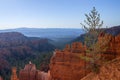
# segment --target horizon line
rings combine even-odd
[[[81,28],[75,27],[69,27],[71,28],[67,27],[52,27],[46,28],[42,27],[44,28],[40,27],[42,28],[34,27],[36,28],[32,27],[20,27],[16,28],[12,28],[0,29],[1,30],[6,30],[19,29],[84,29],[80,27]]]

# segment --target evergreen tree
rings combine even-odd
[[[108,37],[102,37],[104,38],[100,41],[98,41],[98,38],[100,34],[104,32],[104,31],[105,30],[101,29],[103,25],[103,21],[101,21],[100,17],[100,13],[99,15],[98,10],[97,12],[94,6],[93,9],[89,14],[85,14],[86,18],[86,20],[84,20],[84,23],[86,24],[80,23],[85,31],[86,31],[86,35],[85,37],[84,44],[87,46],[86,55],[88,55],[91,57],[83,56],[85,57],[80,57],[90,62],[90,66],[92,69],[92,71],[97,72],[98,72],[99,68],[99,64],[98,66],[97,62],[101,58],[101,54],[99,54],[103,52],[107,49],[107,45],[109,41],[107,38]]]

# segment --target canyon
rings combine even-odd
[[[54,52],[50,62],[50,69],[47,73],[37,70],[36,69],[35,65],[31,63],[27,64],[24,69],[21,70],[19,74],[19,80],[81,80],[79,79],[86,80],[96,80],[101,78],[95,77],[95,79],[90,79],[92,78],[88,79],[81,79],[88,75],[93,75],[93,73],[90,73],[90,70],[86,68],[89,64],[84,60],[83,61],[80,57],[81,55],[85,55],[86,46],[79,42],[75,42],[70,45],[66,45],[66,47],[62,50],[57,50],[57,48]],[[104,54],[101,54],[105,57],[104,58],[111,60],[117,58],[119,58],[120,56],[120,46],[119,48],[120,44],[120,35],[118,35],[114,37],[113,36],[109,36],[110,40],[109,47]],[[110,71],[113,78],[113,75],[118,76],[118,78],[114,80],[118,80],[120,79],[119,74],[114,74],[117,69],[117,73],[120,73],[119,66],[118,68],[119,64],[118,64],[117,68],[116,69],[117,62],[113,61],[115,62],[113,63],[106,65],[111,67],[110,68],[108,67],[101,67],[100,72],[98,76],[106,76],[108,74],[109,76],[109,72],[107,74],[107,70],[110,69],[109,71]],[[107,78],[104,78],[100,80],[104,80]],[[13,80],[18,80],[16,79],[10,79]],[[111,77],[109,78],[110,80],[111,78]],[[116,63],[115,65],[113,64]]]
[[[30,63],[26,65],[24,69],[20,70],[19,75],[19,80],[100,80],[107,80],[111,79],[116,80],[120,80],[120,75],[119,77],[120,71],[120,67],[119,69],[120,63],[120,33],[115,34],[109,34],[107,31],[107,35],[103,34],[101,34],[98,38],[98,42],[102,40],[105,36],[110,39],[108,45],[108,46],[105,52],[101,53],[101,59],[105,61],[103,65],[100,66],[100,72],[97,74],[92,73],[90,69],[86,67],[89,65],[89,62],[86,61],[80,58],[80,56],[85,56],[87,55],[86,52],[87,47],[80,42],[74,42],[70,45],[71,44],[66,45],[66,47],[62,50],[60,50],[56,49],[53,53],[53,55],[50,61],[49,67],[50,67],[49,71],[46,73],[47,72],[42,72],[36,69],[34,64]],[[10,79],[13,80],[18,80],[16,79]],[[39,77],[41,78],[38,78]]]

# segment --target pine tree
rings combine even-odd
[[[87,46],[86,55],[88,55],[91,57],[83,56],[85,57],[80,57],[90,62],[90,66],[92,69],[92,71],[97,72],[98,72],[99,68],[99,65],[97,63],[101,57],[101,55],[99,55],[107,49],[107,45],[109,41],[110,40],[106,38],[108,37],[102,37],[104,38],[100,41],[98,41],[98,38],[100,34],[104,32],[104,31],[105,30],[101,29],[103,25],[103,21],[101,21],[100,17],[100,13],[99,15],[98,10],[97,12],[94,6],[93,9],[89,14],[85,14],[86,18],[86,20],[84,20],[84,23],[86,24],[80,23],[85,31],[86,31],[86,35],[85,37],[84,44]]]

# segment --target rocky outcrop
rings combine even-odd
[[[120,80],[120,57],[118,58],[113,60],[106,64],[102,67],[100,69],[100,73],[98,74],[91,73],[87,75],[87,76],[80,80]]]
[[[109,41],[107,50],[102,54],[102,58],[104,57],[106,59],[110,60],[114,59],[116,60],[111,61],[109,64],[105,65],[104,66],[100,68],[100,73],[96,75],[97,74],[91,73],[90,74],[90,69],[86,67],[88,67],[89,63],[79,57],[82,56],[89,56],[87,55],[86,54],[86,46],[79,42],[75,42],[71,44],[73,45],[66,45],[65,49],[61,50],[57,50],[57,48],[54,52],[50,62],[50,71],[47,73],[37,70],[35,65],[30,62],[30,63],[26,65],[24,69],[20,70],[19,76],[19,80],[108,80],[112,79],[115,80],[119,80],[120,78],[120,70],[119,66],[120,62],[120,58],[117,57],[120,57],[120,35],[115,36],[109,35],[107,35],[107,39],[108,37],[109,39]],[[98,40],[101,41],[106,35],[102,35],[100,36],[99,36]],[[18,80],[16,79],[15,79],[13,80]],[[116,57],[117,59],[115,59]],[[14,70],[13,72],[15,72]]]
[[[42,71],[37,70],[35,65],[30,62],[29,64],[25,65],[25,68],[21,70],[20,69],[19,76],[19,80],[49,80],[50,74]]]
[[[49,52],[53,51],[55,47],[48,41],[50,41],[49,39],[33,37],[29,37],[25,36],[22,34],[18,32],[7,32],[5,33],[0,33],[0,74],[3,78],[4,80],[8,80],[8,77],[10,80],[10,75],[8,74],[12,74],[9,72],[11,72],[11,68],[12,66],[16,66],[23,67],[24,64],[25,66],[25,61],[28,61],[29,59],[33,60],[33,58],[38,60],[37,58],[39,58],[37,57],[44,55],[40,52]],[[41,54],[36,54],[36,53],[40,53]]]
[[[71,46],[69,45],[67,45],[65,49],[61,51],[62,50],[55,50],[55,51],[51,60],[50,65],[50,71],[51,77],[52,79],[50,80],[79,80],[85,76],[90,72],[90,69],[86,69],[86,66],[88,66],[88,62],[85,62],[87,61],[81,59],[80,56],[87,56],[85,52],[86,51],[86,47],[81,43],[77,42],[73,42]],[[106,50],[103,52],[102,52],[101,56],[101,60],[110,60],[114,59],[118,57],[120,57],[120,34],[114,36],[114,35],[109,34],[105,34],[103,35],[102,35],[98,37],[98,41],[102,41],[103,37],[105,37],[109,39],[109,42],[108,42]],[[115,67],[114,66],[116,66],[114,63],[111,65],[108,66],[113,66],[113,67],[114,68],[109,68],[111,72],[112,72],[113,69],[113,73],[110,74],[113,76],[114,75],[112,75],[117,68]],[[100,70],[103,71],[107,70],[108,69],[106,67],[104,67]],[[118,79],[114,79],[113,77],[113,80],[120,80]],[[105,75],[109,74],[110,73],[105,72],[107,73]],[[120,78],[118,77],[117,76],[116,74],[116,77],[117,78]],[[105,78],[101,80],[106,80]],[[95,79],[94,80],[98,80],[100,79]],[[116,70],[119,71],[119,70],[120,69]],[[89,79],[87,79],[85,80],[89,80]],[[93,79],[90,79],[91,80],[93,80]],[[106,68],[105,70],[104,68],[105,68]],[[119,75],[119,72],[118,73]],[[102,73],[101,74],[102,76]],[[92,74],[91,75],[92,77]]]
[[[89,70],[86,69],[86,67],[87,63],[79,57],[81,56],[79,55],[85,55],[85,52],[86,46],[82,45],[82,43],[76,42],[74,44],[73,42],[71,46],[69,45],[67,45],[65,49],[61,51],[62,50],[55,50],[55,51],[51,60],[50,65],[50,71],[51,77],[52,79],[50,80],[79,80],[83,77],[88,74]]]
[[[105,59],[111,60],[115,58],[120,57],[120,34],[119,34],[115,36],[114,36],[110,34],[104,34],[98,37],[98,41],[102,41],[104,40],[102,40],[103,38],[104,37],[108,38],[105,40],[109,39],[109,41],[106,49],[104,53],[103,51],[103,56],[101,57],[107,58]],[[106,37],[106,36],[107,36],[108,37]],[[104,43],[105,42],[103,42],[103,43]]]
[[[103,52],[102,57],[103,58],[106,60],[108,60],[110,61],[105,64],[101,66],[103,67],[101,67],[99,72],[100,72],[99,74],[91,73],[87,75],[87,76],[80,80],[120,80],[120,34],[118,34],[118,31],[115,27],[115,30],[117,30],[117,33],[115,33],[112,29],[109,33],[108,31],[107,34],[103,34],[100,36],[98,38],[99,41],[103,39],[103,37],[105,37],[110,40],[109,41],[107,48],[105,52]],[[111,33],[113,34],[110,34]]]
[[[103,52],[102,53],[101,58],[108,59],[106,60],[110,60],[114,59],[114,60],[109,63],[105,64],[107,65],[102,65],[102,67],[100,69],[100,73],[98,74],[90,73],[90,69],[89,69],[86,67],[90,64],[84,60],[79,57],[82,56],[90,56],[86,54],[86,46],[79,42],[75,42],[70,45],[66,45],[65,49],[61,50],[57,50],[57,48],[54,52],[50,62],[50,71],[47,73],[37,70],[34,64],[30,63],[25,66],[25,68],[20,71],[19,79],[22,80],[112,80],[120,80],[120,61],[120,34],[117,34],[113,35],[109,34],[109,30],[107,33],[107,35],[103,34],[101,34],[98,38],[98,42],[101,41],[103,41],[103,37],[105,37],[109,39],[109,43],[106,45],[108,45],[105,51]],[[115,59],[116,57],[118,59]]]
[[[16,73],[16,68],[14,68],[16,67],[12,68],[12,71],[11,80],[19,80]]]

